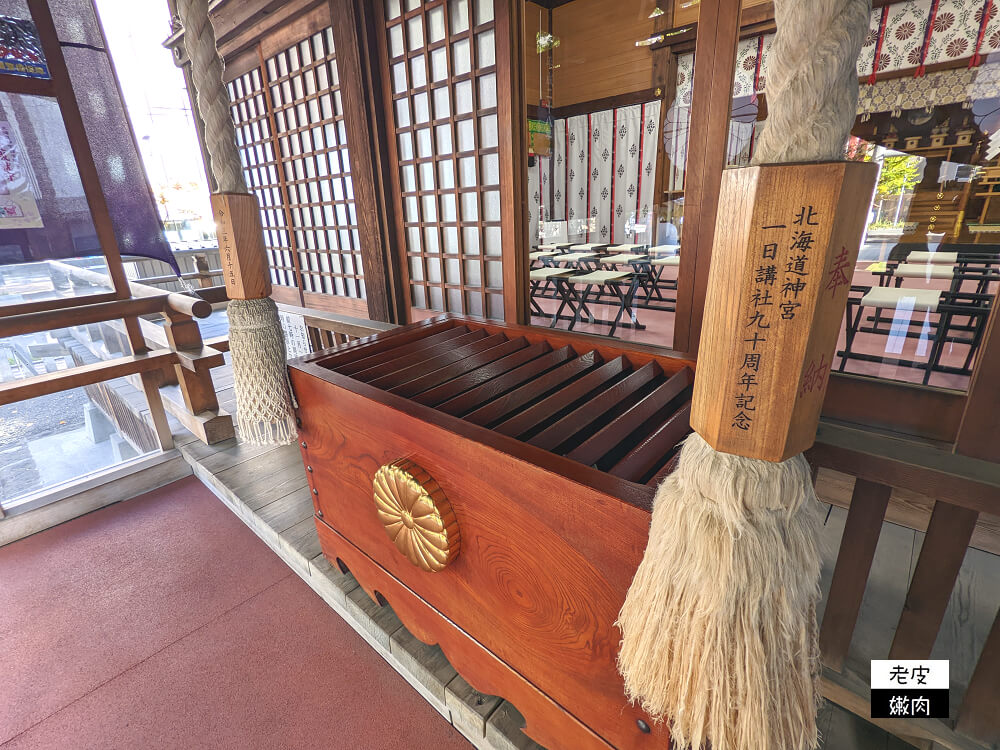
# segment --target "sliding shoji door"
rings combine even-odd
[[[262,218],[276,298],[282,301],[364,317],[368,316],[364,267],[335,47],[326,6],[321,6],[295,26],[312,32],[290,44],[264,39],[258,46],[258,64],[229,83],[233,115],[249,187],[256,193],[261,203]]]
[[[496,27],[493,0],[384,0],[385,47],[388,60],[387,103],[392,115],[395,157],[398,164],[399,205],[397,215],[399,254],[407,272],[412,317],[422,317],[432,310],[504,318],[501,218],[501,170]]]

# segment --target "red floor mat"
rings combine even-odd
[[[0,744],[4,748],[373,748],[469,747],[462,737],[196,479],[188,478],[124,503],[114,505],[0,549],[0,697]]]

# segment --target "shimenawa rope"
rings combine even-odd
[[[699,748],[710,742],[713,750],[805,750],[817,747],[816,710],[820,697],[816,615],[820,566],[816,540],[818,506],[807,461],[801,454],[779,464],[716,451],[695,432],[682,446],[678,468],[658,487],[647,547],[618,619],[623,636],[618,660],[628,695],[654,717],[669,721],[674,746]],[[856,59],[869,22],[870,0],[774,0],[777,32],[769,55],[767,77],[768,118],[756,148],[755,164],[840,160],[855,115],[858,90]]]
[[[286,444],[295,440],[297,433],[293,408],[294,402],[286,368],[286,349],[276,305],[270,298],[257,299],[232,299],[228,305],[230,349],[237,403],[238,434],[242,441],[254,444]],[[184,45],[191,62],[191,70],[199,113],[205,125],[205,135],[211,170],[218,192],[246,194],[247,190],[230,111],[230,102],[222,81],[223,67],[217,51],[214,30],[208,17],[208,0],[178,0],[177,11],[184,29]]]

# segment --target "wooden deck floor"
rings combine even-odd
[[[273,448],[239,445],[233,440],[207,447],[186,433],[177,433],[177,446],[199,477],[333,606],[445,716],[478,747],[503,748],[537,748],[519,730],[522,720],[515,707],[496,697],[479,695],[450,666],[439,648],[423,645],[407,632],[388,606],[381,609],[367,597],[350,575],[343,576],[322,557],[313,519],[313,508],[297,445]],[[924,533],[901,525],[885,523],[847,665],[853,677],[867,684],[870,660],[887,654]],[[970,547],[933,656],[951,659],[952,701],[961,697],[991,624],[1000,595],[1000,556]],[[824,702],[818,720],[828,750],[897,750],[911,746],[831,702]],[[821,537],[824,598],[828,589],[846,517],[846,509],[830,504]],[[235,414],[235,396],[228,367],[215,371],[221,407]]]

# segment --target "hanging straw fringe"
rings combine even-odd
[[[259,299],[232,299],[228,306],[230,349],[237,401],[238,434],[242,441],[253,444],[287,444],[296,440],[297,432],[293,408],[294,400],[287,374],[285,343],[275,303],[269,298]],[[223,67],[217,51],[214,30],[208,17],[208,0],[179,0],[177,10],[184,29],[184,45],[189,57],[199,113],[205,124],[206,146],[217,192],[248,193],[236,143],[228,95],[222,81]]]
[[[818,507],[808,465],[801,454],[778,464],[716,451],[696,432],[682,445],[678,468],[657,489],[647,547],[618,619],[623,638],[618,661],[628,695],[655,718],[669,720],[674,748],[699,748],[710,742],[713,750],[810,750],[818,745],[815,714],[820,700],[816,610],[820,561],[815,539]],[[769,115],[753,158],[755,164],[841,160],[855,115],[858,92],[856,60],[869,24],[870,0],[775,0],[776,34],[770,53],[768,75]]]
[[[814,717],[819,696],[813,682],[818,672],[815,618],[820,562],[815,540],[818,510],[807,461],[800,455],[780,464],[717,452],[695,432],[685,441],[677,470],[660,485],[655,501],[649,544],[620,616],[619,625],[625,635],[619,657],[628,696],[654,717],[668,717],[675,747],[700,747],[710,738],[714,750],[770,750],[815,747],[817,736]]]
[[[280,325],[276,304],[269,298],[248,300],[232,300],[227,307],[230,326],[230,347],[238,409],[238,431],[241,441],[252,444],[287,444],[296,440],[297,432],[293,411],[294,405],[286,364],[286,348]]]

